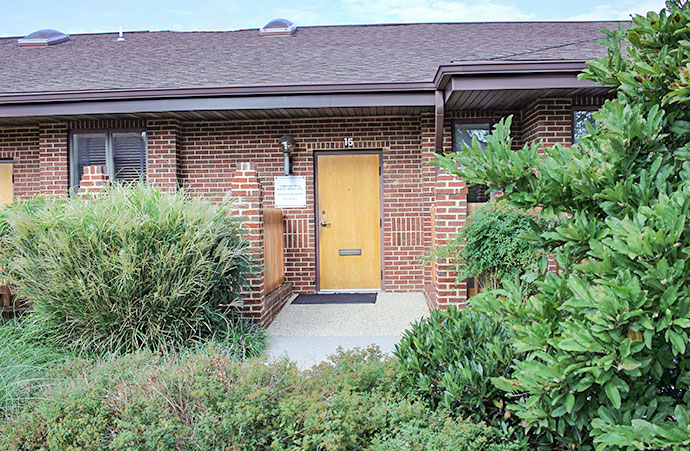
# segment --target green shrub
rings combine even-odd
[[[450,419],[402,396],[396,388],[397,362],[382,357],[381,352],[370,350],[341,354],[309,371],[299,371],[287,360],[269,363],[257,360],[234,362],[221,353],[163,357],[144,352],[117,358],[106,363],[71,362],[62,369],[63,382],[45,391],[42,398],[34,401],[0,427],[0,448],[9,450],[56,449],[234,449],[243,450],[266,449],[369,449],[398,449],[397,444],[417,442],[434,444],[455,443],[458,449],[476,449],[472,444],[480,444],[488,449],[518,449],[508,441],[503,447],[504,436],[480,424],[472,424],[456,419]],[[442,435],[453,430],[447,439]]]
[[[435,413],[425,417],[418,418],[403,425],[390,436],[374,441],[371,449],[375,451],[415,451],[438,450],[477,450],[494,451],[522,450],[526,449],[525,443],[507,440],[500,433],[490,432],[484,424],[459,420],[444,416],[440,413]]]
[[[247,242],[240,233],[239,220],[231,215],[229,201],[218,204],[187,196],[185,192],[162,193],[147,184],[136,184],[130,187],[115,185],[94,199],[46,200],[30,208],[20,204],[4,211],[9,228],[4,236],[2,249],[12,283],[20,296],[33,306],[32,320],[46,331],[47,339],[58,345],[93,352],[124,352],[141,348],[164,349],[186,346],[193,339],[207,335],[228,324],[227,315],[231,307],[240,304],[240,292],[251,265]]]
[[[537,214],[511,207],[506,201],[499,200],[490,202],[474,211],[460,231],[450,242],[435,249],[430,253],[429,258],[440,259],[449,259],[456,267],[458,280],[475,277],[485,281],[487,286],[495,288],[502,279],[521,276],[531,264],[545,254],[538,251],[526,236],[533,232],[533,223],[545,223]]]
[[[428,318],[414,324],[403,336],[394,353],[399,363],[402,382],[434,408],[442,407],[460,416],[506,428],[517,423],[506,416],[505,405],[507,401],[505,394],[490,382],[490,377],[502,377],[508,375],[514,355],[509,343],[510,335],[499,320],[471,310],[450,307],[445,310],[433,310]]]
[[[6,415],[33,397],[36,392],[51,382],[51,378],[47,374],[53,366],[68,359],[69,355],[44,344],[40,344],[38,340],[41,333],[16,320],[2,321],[0,318],[0,420]]]
[[[555,251],[561,272],[529,274],[521,284],[505,284],[504,289],[474,297],[472,307],[511,318],[515,350],[523,354],[510,377],[493,379],[505,391],[524,394],[523,401],[508,407],[533,429],[538,430],[573,448],[686,449],[690,444],[690,291],[690,94],[690,7],[686,2],[668,1],[666,11],[634,17],[630,26],[608,34],[608,57],[591,62],[581,77],[613,86],[616,97],[593,114],[598,126],[590,129],[579,145],[541,148],[533,143],[516,152],[511,149],[508,120],[500,122],[488,140],[488,151],[466,147],[458,154],[439,158],[439,165],[473,183],[487,184],[494,190],[505,191],[509,201],[520,208],[542,208],[545,214],[562,214],[564,222],[539,234],[539,248]],[[621,41],[629,43],[626,53],[621,50]]]

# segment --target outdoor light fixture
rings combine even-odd
[[[285,175],[289,175],[292,171],[292,161],[291,156],[296,146],[296,142],[293,137],[289,135],[284,135],[280,140],[280,144],[284,157],[284,169]]]

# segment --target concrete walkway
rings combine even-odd
[[[378,345],[384,353],[392,353],[404,330],[412,323],[429,314],[423,293],[379,293],[375,304],[300,305],[287,304],[268,328],[268,345],[267,354],[272,358],[288,357],[296,362],[300,368],[305,369],[323,361],[340,347],[344,349],[365,348],[371,345]]]

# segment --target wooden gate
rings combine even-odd
[[[264,293],[267,294],[279,287],[285,281],[284,272],[284,251],[283,238],[284,234],[283,221],[283,214],[281,209],[271,208],[265,208],[264,213]]]

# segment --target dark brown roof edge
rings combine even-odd
[[[365,83],[302,85],[298,84],[276,85],[176,88],[148,89],[127,89],[15,93],[0,93],[0,104],[109,100],[175,98],[231,96],[242,95],[274,95],[336,93],[396,92],[430,91],[444,88],[450,75],[491,75],[529,73],[578,73],[586,67],[586,62],[573,60],[543,61],[490,61],[459,62],[440,66],[432,82],[379,82]]]
[[[528,60],[478,60],[476,61],[465,61],[439,66],[433,81],[434,86],[438,89],[443,89],[452,75],[491,75],[561,73],[569,73],[576,74],[584,70],[587,66],[586,62],[581,60],[555,60],[551,61],[537,60],[532,61]]]
[[[290,108],[312,108],[340,106],[374,106],[378,105],[435,106],[434,91],[454,89],[455,83],[469,83],[476,89],[538,89],[544,86],[543,77],[552,76],[577,80],[577,74],[587,66],[584,61],[473,61],[439,66],[433,82],[332,84],[310,85],[248,86],[155,89],[51,92],[20,94],[0,94],[0,117],[32,116],[38,115],[119,113],[149,111],[187,111],[196,110]],[[520,82],[519,87],[497,88],[491,82],[517,78]]]
[[[253,95],[239,96],[154,99],[130,99],[90,101],[60,102],[0,105],[0,118],[9,117],[104,114],[116,114],[158,112],[205,111],[265,109],[330,108],[405,106],[425,107],[434,105],[434,91],[422,92],[417,91],[401,93],[392,92],[364,93],[312,94],[260,96]]]
[[[337,84],[299,85],[295,84],[279,85],[238,86],[216,87],[172,88],[150,89],[121,89],[77,91],[38,92],[24,93],[0,93],[0,104],[47,102],[83,101],[106,100],[145,99],[232,96],[261,95],[318,94],[349,93],[382,92],[403,92],[426,91],[435,90],[435,85],[430,82],[389,82],[385,83],[359,83]]]

